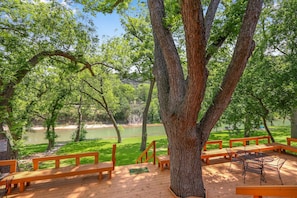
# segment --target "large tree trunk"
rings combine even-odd
[[[182,197],[193,196],[199,196],[204,197],[205,193],[203,180],[202,173],[202,162],[200,158],[202,147],[201,141],[201,137],[197,136],[201,133],[196,130],[196,126],[195,124],[191,126],[187,122],[186,118],[181,125],[181,122],[173,122],[169,125],[165,125],[166,130],[169,135],[170,163],[170,187],[173,192],[178,196]],[[172,136],[177,136],[180,138],[175,138]]]
[[[170,185],[171,189],[177,196],[184,197],[194,196],[201,197],[205,196],[205,192],[202,177],[202,170],[200,157],[202,146],[207,140],[212,129],[228,105],[237,84],[245,68],[246,64],[254,49],[254,43],[252,39],[261,10],[262,0],[249,0],[246,12],[234,51],[234,53],[219,90],[213,99],[213,102],[199,123],[197,123],[198,115],[201,109],[201,105],[204,97],[207,80],[207,71],[206,67],[210,54],[206,54],[206,42],[208,38],[212,21],[219,1],[213,0],[211,2],[205,18],[203,15],[203,8],[200,1],[194,0],[187,0],[179,1],[185,33],[187,60],[187,74],[186,79],[183,71],[182,64],[169,28],[165,26],[164,19],[166,15],[164,5],[162,0],[148,0],[155,45],[155,53],[154,74],[156,79],[162,119],[168,139],[170,152]]]

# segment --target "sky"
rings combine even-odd
[[[88,14],[88,15],[93,21],[95,25],[99,38],[104,38],[102,37],[106,36],[110,38],[112,37],[121,35],[124,31],[122,27],[121,28],[120,18],[118,14],[115,11],[111,14],[103,14],[98,12],[96,15],[96,17],[94,17]],[[74,12],[75,13],[77,9],[81,11],[79,12],[82,12],[82,5],[80,4],[72,4],[70,7]],[[66,0],[60,0],[60,3],[67,7],[69,7],[69,6]],[[41,0],[39,1],[47,3],[51,1],[47,0]],[[134,0],[131,2],[136,1]]]
[[[104,38],[102,37],[106,36],[110,38],[115,36],[119,36],[124,33],[124,29],[121,26],[120,20],[120,16],[115,11],[111,14],[107,14],[97,13],[95,18],[93,18],[95,25],[97,28],[97,33],[99,36],[99,38]],[[139,0],[132,0],[130,4],[132,6],[133,6],[137,7],[138,1]]]
[[[95,18],[93,18],[95,26],[96,26],[97,33],[101,39],[102,38],[105,36],[110,37],[117,36],[121,35],[124,31],[122,27],[121,26],[120,19],[119,15],[115,13],[111,14],[107,14],[105,15],[101,13],[98,13]]]

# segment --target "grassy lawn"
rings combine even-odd
[[[76,142],[70,142],[63,146],[58,150],[56,154],[59,155],[79,153],[88,152],[99,151],[99,161],[110,161],[111,157],[112,145],[117,143],[116,160],[116,165],[118,166],[130,164],[135,164],[138,157],[141,154],[140,149],[140,145],[141,137],[137,138],[126,138],[122,140],[122,143],[118,144],[116,139],[87,140],[85,141],[74,143]],[[229,147],[229,139],[234,138],[238,138],[243,137],[243,131],[226,131],[211,132],[209,140],[223,140],[223,147],[225,148]],[[286,144],[286,138],[290,136],[290,126],[276,126],[274,127],[270,127],[270,129],[276,142]],[[157,154],[158,155],[167,153],[167,140],[166,136],[155,136],[151,137],[148,137],[148,145],[154,140],[156,140]],[[47,144],[40,144],[38,145],[29,145],[25,146],[20,153],[23,157],[39,152],[46,152]],[[266,130],[259,130],[254,132],[249,136],[258,136],[267,135]],[[82,163],[92,163],[92,159],[87,158],[82,160]],[[70,164],[74,162],[69,160],[61,162],[65,164]],[[215,145],[209,145],[207,149],[216,148],[218,147]],[[52,166],[52,164],[47,164],[43,166],[46,167]]]

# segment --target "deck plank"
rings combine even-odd
[[[108,175],[105,173],[103,179],[99,182],[97,174],[56,179],[52,181],[48,180],[32,182],[23,193],[19,193],[18,189],[14,189],[8,198],[84,198],[100,197],[105,198],[172,198],[173,196],[168,189],[170,185],[170,172],[167,168],[161,172],[157,165],[150,164],[138,164],[123,166],[116,166],[112,179],[108,179]],[[240,165],[232,164],[232,171],[229,170],[230,163],[227,159],[221,158],[213,159],[211,165],[203,165],[203,178],[207,194],[207,198],[228,198],[232,197],[241,198],[247,198],[251,196],[235,195],[236,186],[249,185],[254,185],[260,182],[258,176],[251,173],[246,176],[246,184],[243,183],[242,171]],[[282,177],[285,185],[297,185],[297,172],[295,171],[297,166],[297,157],[291,155],[268,151],[267,153],[274,156],[279,156],[288,159],[281,171]],[[264,185],[280,185],[277,173],[271,172],[267,172],[265,177],[267,181]],[[130,175],[129,169],[134,168],[140,168],[148,166],[149,172],[136,175]]]

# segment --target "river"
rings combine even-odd
[[[87,130],[86,139],[104,139],[117,138],[116,132],[113,126],[108,126],[100,127],[96,126],[88,126],[86,130]],[[42,128],[35,128],[30,131],[26,132],[24,136],[23,135],[24,144],[39,144],[49,142],[45,138],[45,130]],[[57,136],[56,142],[63,142],[72,140],[72,135],[76,129],[75,126],[70,126],[66,127],[57,127],[56,132]],[[121,126],[123,129],[121,136],[122,138],[135,137],[141,137],[142,129],[141,125],[127,125]],[[165,135],[165,131],[163,125],[159,124],[160,125],[147,125],[147,131],[149,136],[160,136]]]

